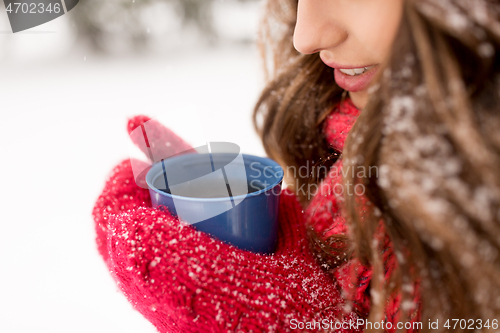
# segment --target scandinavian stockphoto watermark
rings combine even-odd
[[[285,187],[291,186],[295,190],[286,193],[293,193],[309,199],[317,195],[333,195],[341,197],[345,194],[362,196],[366,193],[363,182],[354,184],[343,180],[349,175],[358,180],[362,178],[379,178],[377,166],[369,167],[344,165],[342,167],[336,163],[329,167],[325,165],[311,165],[309,161],[300,167],[288,166],[285,170],[276,162],[268,158],[242,154],[240,147],[236,143],[224,142],[208,142],[195,148],[185,144],[177,135],[154,119],[150,119],[134,129],[129,134],[132,140],[149,158],[148,164],[131,157],[130,161],[136,184],[145,189],[151,189],[153,204],[157,204],[165,199],[169,206],[176,211],[177,215],[190,224],[201,222],[228,211],[240,204],[250,195],[280,196]],[[194,211],[190,198],[194,198],[198,201],[211,201],[210,210],[205,206]],[[318,179],[328,175],[329,181],[315,181],[304,184],[299,182],[299,178]],[[288,180],[297,183],[291,184],[284,181],[286,175]]]
[[[334,331],[343,330],[362,330],[371,329],[381,330],[404,329],[421,330],[423,326],[423,322],[400,322],[394,323],[387,321],[373,322],[363,319],[352,320],[352,319],[341,321],[336,321],[324,319],[319,321],[311,321],[305,322],[294,319],[290,321],[290,328],[293,330],[330,330]]]
[[[285,167],[284,173],[289,176],[288,181],[295,182],[291,186],[295,189],[295,193],[304,197],[308,200],[317,195],[327,196],[330,195],[341,197],[345,194],[363,196],[366,192],[366,186],[362,183],[353,183],[349,181],[342,181],[341,178],[345,179],[348,175],[358,180],[368,178],[375,179],[379,179],[379,170],[378,166],[368,166],[370,167],[361,166],[341,165],[335,164],[330,167],[323,165],[311,165],[308,160],[306,164],[298,167],[292,166]],[[250,177],[262,178],[260,172],[265,176],[264,178],[272,179],[275,172],[283,172],[277,168],[274,170],[269,166],[265,167],[261,172],[258,166],[255,166],[256,173],[251,174]],[[329,181],[317,182],[313,181],[319,175],[328,175],[331,180],[336,177],[337,181]],[[271,193],[276,194],[283,189],[280,187],[272,189]],[[305,179],[311,180],[306,183],[299,183],[300,178]],[[265,182],[263,185],[267,186],[269,183]],[[255,168],[251,163],[250,168]]]
[[[55,19],[65,14],[75,7],[78,4],[79,0],[3,0],[13,33],[19,32],[28,29],[35,27]]]
[[[290,320],[290,328],[293,330],[330,330],[334,331],[343,330],[404,330],[420,331],[425,327],[428,330],[441,330],[444,328],[448,330],[455,330],[459,329],[464,330],[498,330],[499,326],[498,319],[487,320],[477,319],[453,319],[441,320],[437,319],[433,320],[429,319],[425,322],[419,321],[393,322],[383,320],[374,322],[364,319],[337,321],[324,319],[319,321],[301,321],[294,319]]]

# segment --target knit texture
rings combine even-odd
[[[135,182],[130,160],[125,160],[113,169],[93,209],[99,252],[123,293],[134,307],[141,313],[161,332],[292,332],[292,324],[325,321],[330,323],[355,321],[361,317],[365,317],[369,310],[369,283],[372,271],[353,260],[336,270],[333,278],[318,265],[309,250],[305,229],[306,219],[320,231],[330,233],[346,233],[347,229],[336,193],[315,196],[304,213],[294,193],[287,189],[283,190],[280,197],[278,242],[276,252],[269,256],[241,250],[211,237],[180,221],[168,212],[152,209],[148,190],[140,187]],[[359,112],[350,101],[346,101],[332,110],[325,123],[324,132],[328,141],[338,150],[342,150],[345,139]],[[169,156],[191,147],[169,129],[156,122],[149,122],[147,117],[139,116],[129,120],[128,133],[147,122],[154,130],[154,139],[146,145],[138,145],[148,157],[155,142]],[[319,187],[341,183],[340,160],[334,166]],[[384,258],[388,265],[387,274],[391,274],[396,264],[388,242]],[[400,305],[397,298],[388,306],[387,317],[395,320]],[[359,331],[362,327],[343,325],[341,331]],[[317,324],[314,328],[304,326],[305,331],[321,331]],[[162,142],[173,142],[177,145],[161,145]]]
[[[342,213],[343,195],[345,190],[354,193],[354,188],[343,184],[342,179],[343,172],[353,172],[349,169],[343,170],[343,162],[340,158],[330,169],[327,175],[320,185],[317,192],[306,209],[305,218],[324,239],[334,235],[348,234],[348,226]],[[332,276],[339,284],[343,298],[351,302],[354,311],[362,318],[367,318],[370,311],[370,297],[378,298],[377,292],[369,289],[373,271],[370,267],[362,266],[356,258],[353,258],[332,271]],[[327,140],[336,150],[342,152],[346,138],[360,112],[349,99],[335,107],[328,116],[324,124],[323,130]],[[384,323],[390,322],[393,328],[386,330],[393,333],[402,317],[402,310],[408,313],[406,321],[413,322],[420,321],[418,307],[420,303],[418,291],[418,285],[407,284],[404,289],[411,294],[411,301],[401,304],[401,296],[396,293],[392,294],[384,305],[385,313]],[[383,246],[382,260],[384,265],[384,279],[387,283],[397,267],[397,263],[390,239],[386,233],[381,222],[378,227],[376,237]],[[362,215],[367,205],[361,205],[360,212]],[[366,204],[366,197],[360,196],[360,201]],[[408,332],[413,332],[411,328]]]

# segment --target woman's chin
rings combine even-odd
[[[369,95],[367,90],[362,90],[364,91],[353,92],[349,92],[349,96],[354,106],[360,110],[364,109],[368,101]]]

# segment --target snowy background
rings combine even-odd
[[[101,49],[95,47],[82,29],[78,5],[68,14],[53,21],[23,32],[12,34],[2,2],[0,9],[0,92],[2,123],[0,134],[1,171],[0,210],[0,332],[75,333],[102,332],[139,333],[157,332],[153,326],[133,309],[116,287],[97,251],[91,210],[112,167],[120,161],[137,153],[129,142],[126,127],[127,117],[143,113],[161,121],[193,145],[202,145],[205,141],[222,140],[239,144],[243,152],[264,156],[264,151],[251,123],[252,110],[263,84],[261,64],[254,42],[261,6],[259,1],[226,1],[214,2],[211,9],[213,31],[217,36],[216,41],[192,25],[184,24],[176,11],[166,5],[149,13],[134,29],[142,29],[147,42],[129,45],[122,21],[103,30],[106,35],[101,41]]]

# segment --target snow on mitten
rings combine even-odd
[[[98,247],[118,285],[132,305],[162,332],[289,332],[301,327],[308,331],[319,331],[339,321],[347,324],[341,325],[345,331],[356,331],[356,315],[352,313],[344,314],[344,302],[339,292],[337,284],[323,272],[309,251],[307,242],[303,211],[295,195],[288,189],[283,190],[280,197],[278,242],[276,252],[270,256],[242,250],[212,237],[179,220],[168,212],[152,208],[148,190],[136,185],[130,161],[126,160],[119,164],[113,171],[94,207],[93,213],[96,225]],[[129,129],[139,126],[147,117],[136,117],[130,121]],[[157,123],[159,133],[174,135],[171,131]],[[310,327],[313,320],[317,321],[315,327]],[[172,140],[166,136],[162,140]]]

